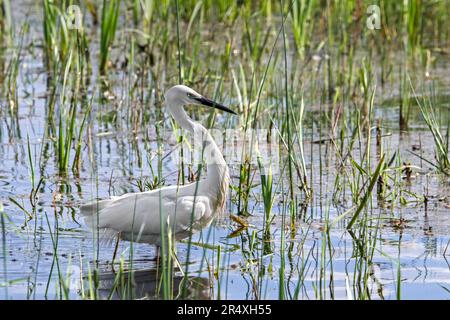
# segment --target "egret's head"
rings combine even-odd
[[[182,85],[176,85],[169,89],[165,94],[165,98],[169,106],[181,106],[191,104],[197,105],[201,105],[211,107],[234,114],[237,114],[230,109],[220,104],[209,99],[204,97],[192,89],[186,86]]]

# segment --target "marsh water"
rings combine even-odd
[[[93,97],[93,107],[83,139],[81,167],[77,174],[70,172],[65,177],[59,174],[53,137],[49,137],[50,123],[47,108],[50,91],[42,57],[41,34],[42,15],[25,0],[13,13],[18,23],[27,17],[30,27],[24,37],[17,81],[18,106],[17,116],[9,114],[7,101],[1,101],[0,120],[0,199],[4,208],[0,257],[0,298],[5,299],[56,299],[61,297],[61,280],[71,284],[69,294],[70,299],[85,298],[90,275],[95,268],[99,273],[98,297],[121,299],[121,290],[110,290],[116,283],[111,263],[115,243],[97,243],[79,215],[78,208],[81,203],[95,199],[139,191],[138,181],[154,179],[148,163],[158,166],[158,151],[164,156],[175,150],[177,139],[172,130],[168,113],[162,108],[162,119],[151,112],[143,127],[136,128],[129,119],[135,107],[127,99],[128,82],[127,71],[118,71],[109,77],[108,92],[101,91],[95,72],[87,96]],[[285,298],[310,299],[354,299],[362,261],[355,254],[367,234],[347,231],[344,220],[336,219],[352,206],[349,187],[344,185],[342,193],[348,192],[347,203],[334,200],[338,158],[331,141],[324,140],[314,119],[320,118],[320,110],[316,103],[305,100],[304,133],[304,155],[308,177],[315,195],[312,200],[297,203],[303,213],[291,224],[287,206],[286,173],[274,171],[275,198],[270,226],[269,249],[263,250],[262,235],[266,221],[257,166],[253,166],[254,186],[250,194],[246,227],[239,226],[229,215],[238,216],[236,189],[231,189],[224,215],[216,219],[211,225],[194,236],[190,247],[184,242],[177,243],[177,256],[181,264],[189,255],[188,298],[207,299],[278,299],[280,292],[280,269],[283,264],[283,285],[286,289]],[[413,108],[409,129],[401,132],[398,127],[398,93],[385,87],[378,88],[373,117],[381,120],[384,146],[392,154],[397,150],[403,160],[414,166],[412,175],[401,174],[403,195],[407,201],[401,205],[375,201],[371,213],[378,222],[377,234],[369,236],[374,251],[368,273],[367,296],[373,299],[449,299],[450,292],[450,180],[423,159],[433,161],[435,152],[434,139],[417,110]],[[118,247],[118,261],[122,260],[125,277],[133,276],[133,298],[158,298],[158,267],[153,259],[156,248],[146,244],[131,244],[123,240]],[[450,85],[448,56],[439,56],[431,71],[439,89],[438,108],[450,108]],[[166,185],[179,183],[179,169],[170,156],[163,158],[161,170]],[[238,127],[238,120],[219,113],[214,127],[219,130]],[[238,185],[240,166],[230,165],[233,186]],[[183,280],[182,272],[175,267],[173,284],[176,289]],[[1,53],[7,61],[15,55],[14,43]],[[38,187],[34,199],[30,163],[34,166],[34,184]],[[376,133],[373,129],[369,144],[376,150]],[[235,101],[231,89],[225,101]],[[206,124],[207,115],[196,118]],[[157,141],[162,130],[165,141]],[[152,101],[147,101],[145,106],[152,109]],[[119,41],[126,41],[126,35],[121,35]],[[355,150],[365,146],[355,145]],[[374,164],[378,156],[374,152]]]

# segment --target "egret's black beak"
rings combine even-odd
[[[204,97],[195,97],[194,99],[200,103],[200,104],[218,109],[232,114],[237,115],[237,113],[230,109],[214,101]]]

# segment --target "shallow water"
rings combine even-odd
[[[4,112],[0,113],[0,199],[4,204],[5,231],[0,252],[0,297],[4,299],[58,299],[59,286],[58,271],[66,278],[71,272],[77,280],[85,278],[97,263],[101,271],[99,297],[108,298],[114,279],[109,262],[115,249],[113,244],[98,245],[78,214],[78,204],[97,198],[137,191],[136,179],[151,176],[147,166],[138,164],[147,161],[157,165],[154,155],[158,146],[154,128],[144,128],[135,135],[125,121],[127,110],[119,111],[119,126],[96,122],[98,116],[107,114],[114,107],[95,102],[87,138],[89,146],[83,147],[83,163],[79,176],[70,175],[67,179],[58,178],[56,158],[50,139],[44,137],[47,129],[46,98],[48,93],[41,49],[37,46],[24,52],[20,68],[18,122]],[[313,143],[321,139],[316,130],[306,125],[304,149],[308,175],[312,173],[313,188],[318,195],[306,208],[305,214],[295,222],[296,230],[286,227],[285,258],[281,258],[283,215],[286,211],[285,195],[280,191],[273,210],[275,217],[271,225],[271,243],[273,253],[261,257],[261,241],[256,242],[256,250],[249,249],[254,237],[260,238],[264,225],[264,209],[257,186],[251,194],[249,228],[236,233],[238,227],[226,214],[193,238],[194,243],[201,242],[202,246],[194,245],[190,253],[189,298],[210,299],[276,299],[279,295],[281,265],[285,263],[284,274],[286,297],[302,299],[351,299],[356,297],[356,267],[361,261],[354,256],[355,245],[365,242],[348,232],[342,220],[331,227],[328,239],[324,229],[326,221],[332,221],[351,206],[350,192],[345,198],[349,202],[333,205],[332,199],[335,177],[340,174],[335,166],[337,158],[330,143]],[[381,226],[371,239],[375,244],[372,268],[366,290],[373,299],[448,299],[450,290],[450,180],[432,171],[432,167],[407,151],[421,143],[420,154],[429,160],[434,158],[434,142],[419,116],[411,124],[411,131],[400,134],[397,128],[398,107],[390,104],[392,92],[384,92],[386,103],[375,107],[375,117],[383,120],[384,145],[389,151],[398,150],[404,159],[419,167],[412,179],[403,181],[404,189],[419,195],[427,195],[428,203],[419,202],[391,208],[375,201],[371,215]],[[135,298],[155,298],[156,265],[153,260],[154,248],[148,245],[121,242],[119,247],[126,269],[134,270]],[[35,181],[44,178],[37,193],[38,199],[34,214],[30,201],[31,184],[27,145],[28,135],[36,173]],[[162,168],[166,184],[177,184],[177,167],[168,156]],[[434,73],[442,88],[448,88],[448,63],[442,62]],[[169,141],[164,144],[164,154],[168,154],[177,143],[167,120],[162,130]],[[68,297],[75,299],[82,298],[86,288],[80,288],[80,281],[74,281]],[[189,246],[182,242],[177,244],[178,260],[186,261]],[[113,90],[120,101],[124,89],[119,77],[113,83]],[[229,196],[226,213],[237,214],[236,201]],[[217,250],[207,249],[205,243],[221,247],[220,267],[217,274]],[[234,186],[238,183],[239,168],[235,165],[230,168]],[[323,176],[319,177],[319,153],[323,154]],[[181,272],[177,271],[174,280],[176,288],[182,281]],[[307,119],[315,116],[317,112],[312,106],[307,113]],[[38,26],[26,40],[35,39],[39,33]],[[12,199],[33,215],[32,220]],[[115,290],[111,298],[122,298],[120,291]],[[219,116],[217,127],[228,124]],[[31,24],[39,20],[39,16],[31,15]],[[274,171],[275,181],[284,174]],[[442,107],[450,107],[445,98]],[[260,283],[259,290],[255,290],[254,283]],[[375,134],[371,141],[375,151]],[[255,184],[260,179],[255,174]],[[128,259],[132,250],[133,260]]]
[[[58,275],[54,268],[48,289],[49,272],[54,262],[54,248],[48,232],[49,228],[54,232],[56,220],[58,224],[58,260],[64,275],[71,271],[70,266],[75,266],[77,272],[86,273],[77,266],[93,264],[96,247],[91,235],[83,225],[77,211],[77,203],[91,196],[89,178],[71,182],[68,187],[74,192],[60,193],[60,183],[49,175],[39,192],[38,218],[30,221],[24,227],[24,213],[7,199],[11,197],[28,209],[30,186],[27,164],[20,160],[27,157],[19,152],[26,147],[21,141],[12,143],[2,142],[1,159],[3,166],[0,190],[1,198],[5,200],[5,212],[10,220],[6,224],[6,258],[6,280],[14,282],[3,288],[2,295],[13,299],[30,298],[54,298]],[[426,185],[430,196],[427,212],[422,204],[396,208],[392,214],[390,210],[375,210],[387,218],[382,223],[374,257],[374,284],[371,288],[372,298],[396,299],[398,257],[400,257],[401,275],[401,296],[405,299],[421,299],[446,298],[448,294],[445,289],[450,287],[450,271],[448,262],[450,234],[449,194],[450,188],[448,181],[439,181],[438,176],[417,176],[409,188],[420,193]],[[354,265],[352,251],[355,243],[343,224],[338,224],[329,232],[332,246],[332,267],[328,262],[323,279],[326,284],[332,272],[334,290],[326,290],[322,297],[316,292],[320,281],[321,249],[323,238],[323,217],[328,210],[330,219],[334,219],[338,214],[335,209],[324,203],[308,209],[313,219],[299,222],[296,236],[288,240],[293,246],[285,276],[290,279],[290,290],[294,293],[299,279],[299,265],[304,258],[307,262],[302,278],[304,285],[298,297],[304,299],[329,298],[345,299],[353,296],[346,288],[346,281],[351,284]],[[247,220],[253,227],[234,238],[228,238],[235,228],[227,217],[219,220],[193,240],[221,246],[229,269],[221,270],[221,298],[247,299],[255,297],[251,284],[251,270],[256,267],[257,262],[242,255],[254,230],[260,233],[263,222],[263,207],[253,201],[252,216]],[[277,298],[279,287],[278,276],[281,217],[277,215],[271,229],[273,234],[274,254],[261,258],[267,269],[264,279],[262,298]],[[194,246],[190,255],[192,276],[201,279],[202,283],[216,282],[215,290],[204,290],[197,298],[218,298],[217,282],[206,269],[203,256],[214,261],[214,251]],[[133,270],[155,270],[153,247],[143,244],[134,244]],[[110,148],[110,156],[104,166],[100,165],[98,197],[107,197],[109,193],[110,168],[115,168],[114,164],[106,165],[115,155],[115,148]],[[113,246],[101,245],[99,253],[100,268],[105,273],[104,277],[111,277],[111,268],[108,264],[112,256]],[[125,190],[136,190],[130,179],[118,175],[114,186],[119,195]],[[179,261],[185,261],[187,253],[187,244],[177,244]],[[399,229],[390,223],[393,213],[397,217],[401,216],[407,222]],[[129,243],[122,242],[119,248],[128,264]],[[135,280],[149,290],[154,287],[144,285],[149,277]],[[274,207],[274,212],[282,212],[284,208],[280,205]],[[414,137],[403,137],[406,146]],[[80,298],[78,292],[71,292],[71,298]],[[330,173],[331,184],[334,176]],[[151,296],[154,290],[146,293]],[[381,288],[382,294],[376,292]]]

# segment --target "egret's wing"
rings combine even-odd
[[[212,217],[211,207],[209,198],[202,196],[186,196],[178,198],[176,210],[174,214],[171,214],[170,219],[169,224],[173,227],[175,226],[174,230],[177,232],[188,230],[192,226],[196,228],[204,226],[205,223],[209,222],[209,218]]]
[[[112,229],[126,234],[143,235],[159,235],[161,231],[161,217],[164,219],[162,223],[169,223],[172,230],[176,233],[188,230],[191,225],[192,218],[194,220],[194,224],[206,215],[210,215],[210,210],[209,199],[201,196],[195,197],[195,204],[193,196],[183,196],[178,198],[174,195],[167,194],[147,193],[141,193],[127,194],[112,200],[96,214],[84,218],[86,223],[94,229],[98,228],[103,229]]]
[[[86,221],[91,227],[106,228],[117,230],[118,232],[131,233],[139,233],[144,226],[146,233],[155,233],[160,231],[160,210],[164,212],[175,207],[175,201],[167,197],[163,198],[153,194],[143,193],[127,194],[116,199],[109,201],[108,205],[98,211],[98,217],[95,213],[91,218],[90,221]]]

